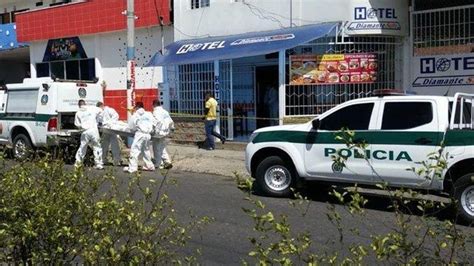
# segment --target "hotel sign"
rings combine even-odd
[[[414,57],[414,63],[415,77],[412,86],[415,87],[426,87],[449,86],[463,86],[474,85],[474,53],[470,53],[468,54],[442,55],[436,56]]]
[[[408,6],[403,4],[405,1],[396,1],[381,3],[377,6],[371,4],[371,2],[361,1],[354,1],[354,5],[351,9],[351,18],[348,22],[346,28],[348,34],[377,34],[400,35],[406,35],[406,24],[408,13]]]

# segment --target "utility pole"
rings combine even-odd
[[[290,28],[293,27],[293,0],[290,0]]]
[[[127,83],[127,119],[130,119],[131,115],[131,109],[135,104],[135,89],[136,85],[135,78],[135,34],[135,18],[136,20],[134,9],[134,0],[127,0],[127,9],[125,13],[127,17],[127,65],[126,69]]]

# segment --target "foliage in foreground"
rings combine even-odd
[[[156,264],[189,262],[195,260],[194,255],[184,256],[182,250],[190,239],[190,233],[199,229],[211,220],[206,217],[199,218],[192,215],[189,223],[179,223],[172,201],[164,191],[168,181],[155,179],[146,179],[138,175],[132,176],[128,179],[119,179],[110,173],[93,174],[82,170],[67,170],[62,162],[45,159],[37,162],[20,164],[12,167],[6,166],[3,160],[0,172],[0,256],[0,262],[6,263],[41,264],[76,263],[149,263]]]

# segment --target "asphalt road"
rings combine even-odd
[[[190,211],[195,215],[212,217],[214,221],[199,232],[195,232],[188,246],[183,250],[183,254],[190,254],[198,248],[202,252],[197,261],[204,265],[240,265],[244,259],[253,265],[255,261],[247,255],[253,248],[249,238],[260,236],[253,230],[254,222],[241,208],[256,208],[246,200],[248,193],[238,189],[235,181],[232,177],[176,171],[171,171],[167,178],[177,182],[166,182],[163,189],[175,203],[175,208],[180,222],[187,222],[191,220]],[[297,201],[288,199],[264,197],[252,194],[252,198],[261,200],[266,206],[265,210],[273,212],[275,216],[282,214],[288,215],[292,233],[306,231],[310,233],[312,241],[311,250],[316,254],[331,253],[348,254],[348,249],[352,244],[359,243],[367,245],[371,242],[371,236],[387,233],[395,228],[396,214],[390,210],[391,203],[388,199],[375,196],[367,195],[368,202],[363,209],[364,215],[351,215],[344,206],[338,203],[323,190],[313,183],[304,194],[310,198],[309,203],[297,208],[288,203]],[[341,216],[341,225],[344,230],[344,238],[340,241],[338,229],[328,218],[332,206]],[[120,179],[130,178],[130,174],[122,172],[119,168],[107,166],[108,171],[112,170],[115,176]],[[164,178],[159,172],[143,172],[144,179],[156,179],[161,182]],[[442,212],[435,215],[434,223],[441,224],[443,220],[450,218],[449,212]],[[414,206],[411,211],[416,213],[408,215],[414,225],[419,223],[419,217]],[[474,228],[459,226],[459,229],[470,235],[473,240]],[[474,242],[467,247],[470,252],[468,261],[474,261]],[[86,169],[87,174],[95,175],[100,173],[91,169]],[[363,263],[372,264],[376,262],[372,257]]]
[[[243,212],[242,207],[253,207],[245,198],[247,194],[237,188],[235,180],[229,177],[175,171],[171,171],[168,178],[176,179],[176,184],[167,184],[165,188],[166,193],[175,201],[175,206],[181,220],[189,221],[189,210],[199,216],[214,217],[214,222],[206,227],[203,231],[194,235],[185,252],[190,252],[198,248],[202,253],[198,260],[205,265],[240,264],[244,260],[254,263],[247,255],[252,248],[249,238],[257,235],[252,229],[254,225],[253,220]],[[307,208],[296,208],[291,206],[288,199],[262,197],[255,195],[251,196],[263,201],[267,209],[275,214],[287,214],[293,231],[304,230],[310,232],[313,242],[313,250],[318,253],[325,252],[334,252],[345,253],[348,247],[354,243],[369,244],[371,235],[387,233],[394,226],[396,218],[395,213],[389,210],[390,200],[378,197],[368,196],[369,202],[364,209],[364,216],[353,216],[324,192],[313,185],[306,194],[311,198],[305,216],[301,215]],[[339,235],[336,226],[332,224],[326,216],[332,205],[342,216],[342,227],[345,228],[343,242],[339,242]],[[160,181],[163,177],[159,173],[144,173],[145,177],[156,178]],[[445,213],[441,213],[434,216],[440,222],[449,216]],[[460,227],[468,233],[473,234],[474,228]],[[117,171],[118,177],[127,178],[127,174]],[[417,221],[417,214],[413,214],[413,224]],[[359,230],[358,234],[352,233],[351,229]]]

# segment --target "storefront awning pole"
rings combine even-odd
[[[285,104],[286,94],[286,81],[285,79],[286,75],[285,70],[286,72],[286,60],[285,56],[286,54],[286,50],[280,50],[279,53],[279,62],[278,66],[279,80],[278,99],[279,105],[279,125],[283,125],[283,119],[285,115],[285,109],[286,102]]]

